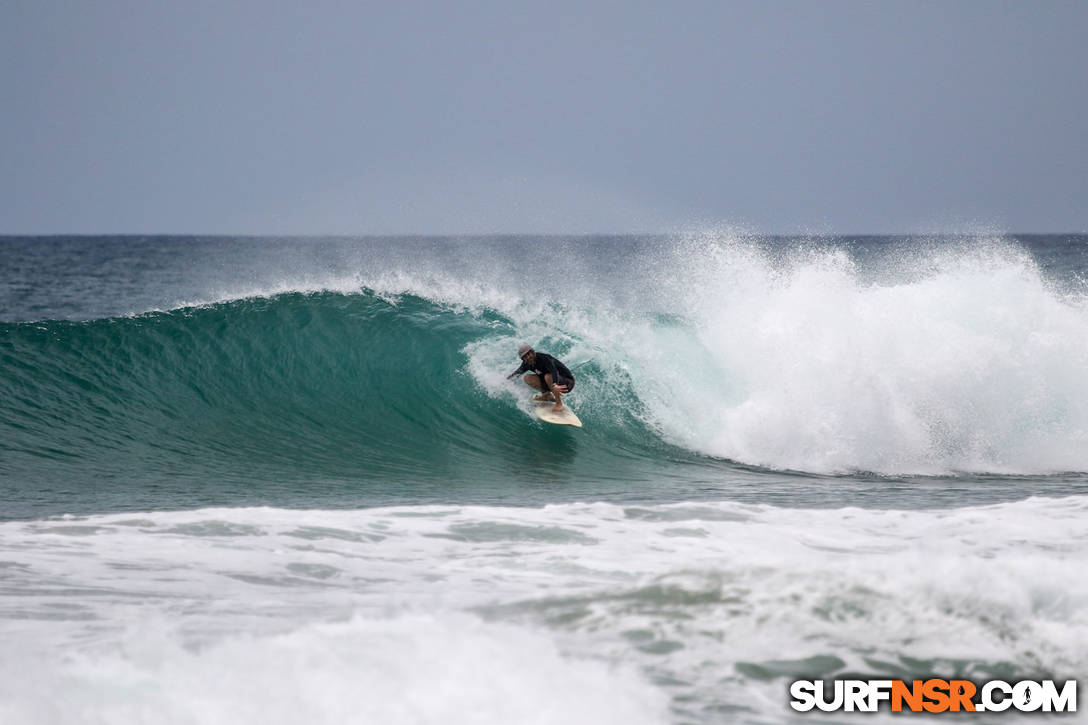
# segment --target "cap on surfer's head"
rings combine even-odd
[[[518,354],[519,358],[524,358],[528,353],[533,352],[533,348],[527,344],[522,344],[518,350]]]

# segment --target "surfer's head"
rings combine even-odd
[[[532,347],[527,344],[522,344],[518,350],[518,355],[524,362],[532,362],[535,357],[535,353]]]

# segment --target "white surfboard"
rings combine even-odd
[[[559,412],[552,411],[555,405],[554,401],[538,401],[534,400],[532,403],[536,416],[541,420],[545,422],[560,425],[567,425],[577,427],[582,427],[581,421],[568,405],[564,403],[564,408]]]

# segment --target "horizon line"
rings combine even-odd
[[[702,234],[718,231],[741,237],[809,238],[951,236],[970,237],[999,236],[1088,236],[1088,231],[963,231],[937,230],[901,232],[774,232],[750,231],[724,228],[720,229],[620,232],[534,232],[530,231],[510,232],[400,232],[378,233],[369,232],[343,233],[280,233],[174,232],[0,232],[0,239],[25,238],[98,238],[109,237],[132,238],[183,238],[288,239],[353,239],[368,238],[403,239],[426,238],[493,238],[526,237],[582,238],[605,237],[663,237]]]

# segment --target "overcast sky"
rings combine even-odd
[[[0,233],[206,233],[307,234],[669,231],[727,224],[764,232],[904,232],[984,226],[1012,231],[1088,231],[1088,2],[725,2],[519,2],[512,0],[465,2],[96,1],[0,0]]]

